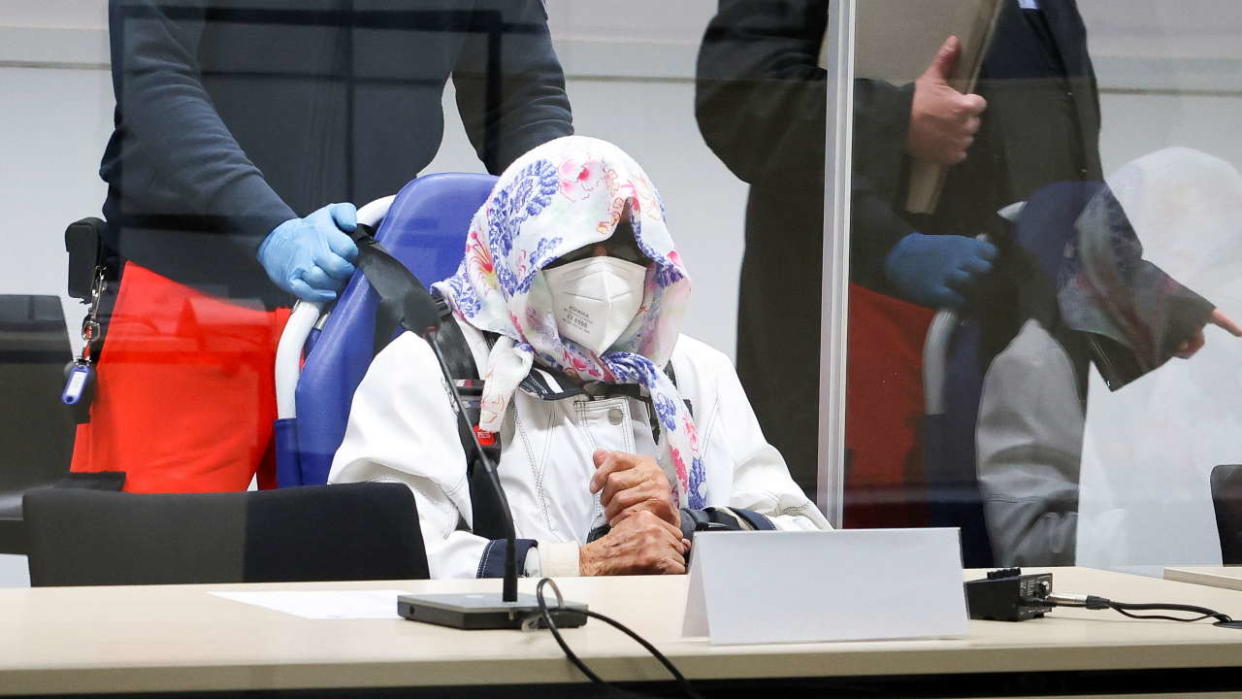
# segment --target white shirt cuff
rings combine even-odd
[[[537,548],[531,550],[531,554],[538,552],[538,560],[540,564],[539,577],[576,577],[580,575],[579,544],[571,542],[540,542]],[[530,559],[528,555],[528,568]]]

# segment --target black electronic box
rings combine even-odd
[[[966,582],[965,587],[970,618],[983,620],[1020,621],[1043,617],[1053,606],[1046,601],[1052,593],[1052,573],[1022,575],[1020,568],[990,571],[985,579]]]

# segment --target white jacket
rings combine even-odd
[[[472,510],[466,476],[466,462],[449,396],[430,346],[418,336],[405,332],[376,357],[354,396],[345,438],[334,459],[328,482],[388,481],[407,484],[415,495],[432,578],[477,577],[490,541],[458,528],[459,518],[470,523]],[[543,399],[520,390],[514,397],[500,435],[502,447],[499,474],[514,516],[517,538],[537,540],[537,555],[526,558],[527,575],[578,575],[578,547],[603,520],[599,499],[588,491],[595,449],[607,449],[654,457],[658,454],[644,401],[624,397]],[[680,393],[691,403],[707,474],[708,506],[746,509],[766,516],[776,528],[794,530],[828,529],[830,525],[792,479],[780,454],[764,438],[729,358],[698,341],[682,335],[671,359]],[[477,329],[460,325],[479,367],[485,364],[487,346]]]

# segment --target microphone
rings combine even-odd
[[[480,442],[473,425],[469,425],[468,414],[437,341],[439,315],[437,310],[435,326],[427,328],[421,336],[430,344],[447,385],[457,413],[459,422],[463,424],[470,436],[477,459],[476,465],[483,468],[486,481],[490,487],[493,503],[502,515],[506,534],[506,557],[504,569],[502,603],[515,603],[517,598],[516,533],[512,512],[503,489],[496,466],[487,455]]]
[[[402,595],[398,597],[398,614],[407,619],[468,630],[521,628],[530,619],[542,613],[536,595],[518,595],[518,577],[516,557],[516,532],[511,510],[495,465],[481,445],[437,340],[441,322],[441,308],[420,281],[402,264],[385,251],[373,238],[363,233],[355,238],[359,245],[358,265],[381,298],[381,311],[399,316],[402,327],[420,336],[430,345],[450,394],[459,422],[470,435],[477,467],[482,468],[494,508],[500,513],[505,534],[506,555],[501,595],[470,593],[430,595]],[[561,606],[550,611],[558,627],[570,628],[583,625],[586,620],[586,605],[563,601]]]

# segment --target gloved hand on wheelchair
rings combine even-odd
[[[929,307],[957,309],[965,305],[970,294],[980,279],[991,271],[999,250],[994,245],[983,240],[955,235],[935,236],[913,233],[900,240],[885,259],[884,270],[889,282],[895,287],[898,296],[908,301]]]
[[[277,227],[269,234],[259,248],[258,259],[272,281],[280,287],[303,300],[315,303],[326,303],[334,300],[355,272],[353,263],[359,251],[349,234],[357,228],[357,213],[354,204],[343,203],[326,206],[303,218],[290,219]]]

